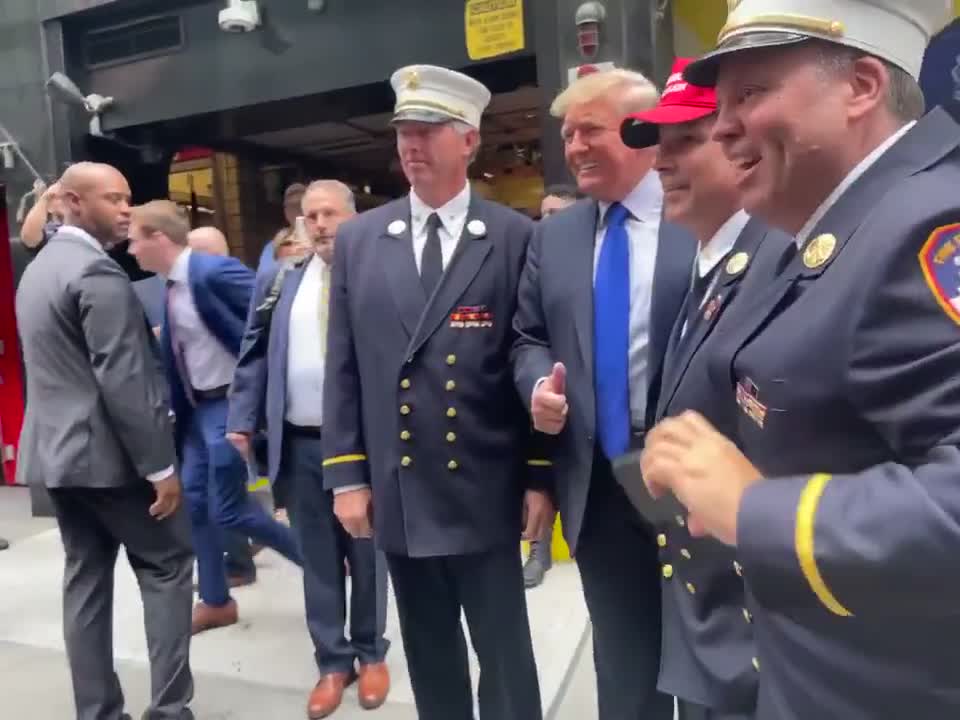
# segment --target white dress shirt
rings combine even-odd
[[[888,150],[915,125],[917,121],[911,121],[903,126],[858,163],[843,180],[827,197],[815,211],[802,228],[795,238],[798,248],[802,248],[814,228],[830,209],[849,188],[872,166],[877,162],[884,153]]]
[[[106,255],[106,251],[98,240],[86,231],[81,228],[70,225],[63,225],[58,229],[58,233],[72,236],[82,240],[104,255]],[[172,465],[157,472],[148,474],[146,479],[152,483],[156,483],[165,480],[174,474],[174,468]]]
[[[320,336],[320,300],[328,290],[325,286],[329,281],[326,263],[314,253],[305,268],[291,308],[288,329],[285,420],[294,425],[308,427],[322,427],[323,386],[325,371],[325,357],[323,340]]]
[[[179,347],[173,350],[181,352],[187,377],[181,379],[194,389],[202,391],[211,390],[229,385],[232,381],[236,365],[236,359],[207,328],[198,313],[189,284],[189,260],[192,250],[187,247],[177,258],[172,267],[168,279],[174,283],[170,290],[168,319],[171,324],[172,336]]]
[[[626,222],[629,245],[630,268],[629,379],[631,420],[634,427],[644,428],[648,385],[650,312],[663,199],[663,189],[658,174],[651,170],[620,203],[631,213]],[[596,233],[594,257],[594,281],[606,230],[605,215],[611,203],[600,202]]]
[[[469,209],[471,189],[468,181],[459,193],[440,208],[432,208],[419,198],[412,188],[410,193],[412,241],[417,270],[421,270],[422,258],[427,239],[427,221],[431,214],[437,213],[443,225],[438,232],[441,243],[442,265],[445,270],[455,251],[467,219]]]

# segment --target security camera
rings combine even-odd
[[[261,22],[260,12],[257,0],[230,0],[227,7],[219,12],[218,20],[220,29],[226,32],[251,32],[260,26]]]

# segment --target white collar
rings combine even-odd
[[[106,254],[106,250],[98,240],[87,231],[79,227],[71,225],[63,224],[57,229],[57,233],[62,233],[82,240],[93,247],[101,253]]]
[[[167,279],[171,281],[186,284],[189,279],[189,260],[193,250],[187,246],[178,256],[174,262],[171,268]]]
[[[739,210],[726,221],[716,232],[705,245],[700,248],[697,258],[697,270],[700,277],[704,277],[712,271],[732,249],[743,230],[751,218],[744,210]]]
[[[422,228],[431,214],[436,212],[440,218],[445,228],[449,231],[458,224],[462,224],[469,210],[471,194],[471,187],[469,182],[465,182],[463,189],[440,208],[432,208],[419,197],[412,187],[410,193],[411,219],[415,232]]]
[[[899,129],[859,162],[836,187],[814,212],[795,237],[795,241],[798,247],[802,248],[814,228],[844,193],[900,139],[915,125],[917,121],[911,121]]]
[[[620,203],[631,213],[632,217],[642,222],[648,219],[659,219],[662,211],[663,195],[662,185],[658,173],[651,169]],[[612,203],[599,201],[600,224],[603,224],[607,211]]]

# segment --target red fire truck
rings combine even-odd
[[[0,183],[0,470],[0,482],[13,485],[15,477],[17,449],[24,411],[24,387],[14,308],[14,269],[8,227],[7,206],[4,186]]]

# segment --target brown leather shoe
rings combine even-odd
[[[369,710],[378,708],[384,704],[390,689],[390,677],[386,662],[360,665],[358,692],[359,702],[362,708]]]
[[[192,634],[196,635],[207,630],[230,626],[238,622],[238,607],[236,601],[231,599],[224,605],[219,607],[209,605],[201,601],[194,605],[192,619]]]
[[[307,713],[309,720],[318,720],[334,713],[339,707],[342,700],[344,689],[355,681],[357,677],[355,672],[351,670],[349,673],[328,673],[321,678],[311,693],[308,702]]]

